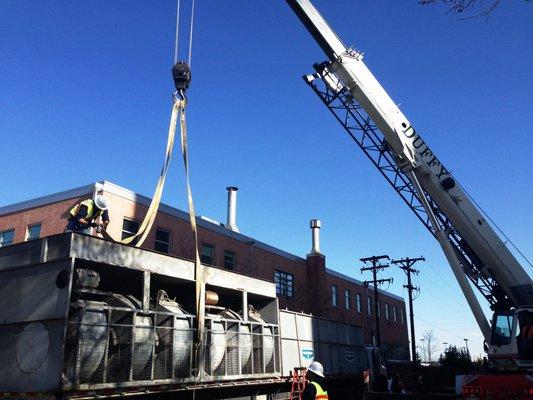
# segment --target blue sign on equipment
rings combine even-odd
[[[307,360],[310,360],[314,358],[314,349],[303,349],[301,350],[302,354],[302,357]]]

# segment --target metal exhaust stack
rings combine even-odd
[[[312,245],[311,254],[321,254],[320,247],[320,235],[321,221],[317,219],[312,219],[310,222],[310,227],[312,231]]]
[[[236,223],[236,214],[237,198],[237,194],[238,188],[231,186],[226,188],[228,192],[227,211],[227,221],[226,228],[227,228],[235,232],[239,232]]]

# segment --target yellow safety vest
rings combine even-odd
[[[87,207],[87,214],[85,218],[83,218],[89,221],[97,218],[102,214],[102,210],[94,206],[94,201],[91,199],[87,199],[75,205],[70,211],[70,216],[75,217],[79,211],[79,210],[82,205]],[[95,214],[93,216],[93,211],[94,211],[97,210]]]
[[[318,383],[314,382],[311,381],[310,383],[315,386],[316,390],[315,400],[327,400],[329,399],[327,391],[324,391],[320,385]]]

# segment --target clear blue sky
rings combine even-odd
[[[419,265],[422,272],[415,282],[423,289],[415,304],[417,335],[432,328],[439,341],[461,345],[467,336],[475,354],[481,353],[481,337],[437,244],[433,240],[306,85],[300,77],[312,71],[311,65],[326,58],[284,1],[231,1],[197,0],[192,67],[193,75],[188,114],[193,193],[199,214],[225,220],[225,186],[239,186],[238,225],[242,233],[302,256],[310,250],[309,218],[322,219],[322,247],[329,267],[360,279],[358,258],[385,253],[398,257],[425,255],[429,262]],[[175,0],[151,2],[113,1],[53,1],[3,0],[0,6],[0,161],[0,206],[105,179],[151,196],[162,161],[173,87],[170,75],[174,47]],[[397,2],[386,0],[336,1],[314,0],[316,5],[345,43],[364,51],[366,63],[448,169],[528,255],[533,258],[532,227],[532,138],[533,48],[531,40],[533,4],[518,0],[502,2],[489,19],[456,20],[442,8],[420,6],[416,0]],[[182,164],[175,157],[163,201],[186,210]],[[382,275],[396,278],[389,290],[403,296],[401,271],[391,268]],[[182,39],[188,27],[183,22]],[[187,52],[182,43],[180,56]],[[182,0],[184,8],[191,0]]]

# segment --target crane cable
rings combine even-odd
[[[190,68],[192,61],[192,50],[193,36],[194,20],[195,4],[195,0],[192,0],[191,7],[190,27],[189,34],[188,64]],[[178,60],[179,40],[179,25],[180,15],[181,1],[177,0],[176,25],[175,37],[174,60],[174,64],[176,64]]]
[[[506,234],[496,223],[488,214],[475,200],[467,191],[463,186],[459,184],[461,188],[470,199],[488,219],[506,240],[505,244],[509,243],[523,258],[529,265],[529,266],[533,268],[533,264],[528,258],[514,243]]]
[[[164,187],[167,173],[172,155],[178,118],[180,119],[181,141],[182,153],[185,166],[187,185],[187,192],[191,225],[195,237],[196,259],[198,265],[200,259],[199,255],[196,224],[195,219],[194,207],[190,185],[188,169],[187,140],[185,110],[187,103],[184,90],[177,90],[173,96],[174,103],[173,103],[167,139],[164,163],[148,210],[138,230],[134,235],[124,238],[120,243],[127,244],[131,244],[137,239],[134,246],[139,247],[143,244],[151,230],[156,218]],[[176,27],[175,41],[174,64],[176,64],[178,55],[179,31],[180,7],[180,0],[177,0]],[[192,0],[191,20],[189,38],[189,49],[188,54],[189,66],[192,58],[192,44],[194,12],[194,0]]]
[[[173,95],[177,102],[179,94],[183,102],[183,106],[180,110],[181,144],[181,148],[186,180],[186,188],[190,223],[193,236],[195,252],[195,262],[194,271],[195,287],[196,323],[197,336],[195,344],[195,355],[197,362],[197,378],[192,391],[194,400],[196,397],[196,385],[198,381],[202,376],[204,368],[204,354],[202,350],[205,344],[205,281],[204,270],[200,260],[198,233],[194,204],[190,182],[187,133],[185,107],[187,103],[184,92],[179,90]],[[192,52],[195,0],[192,0],[191,7],[190,27],[189,36],[188,63],[189,74],[192,61]],[[180,0],[177,0],[176,25],[174,57],[174,66],[178,65],[178,60]]]

